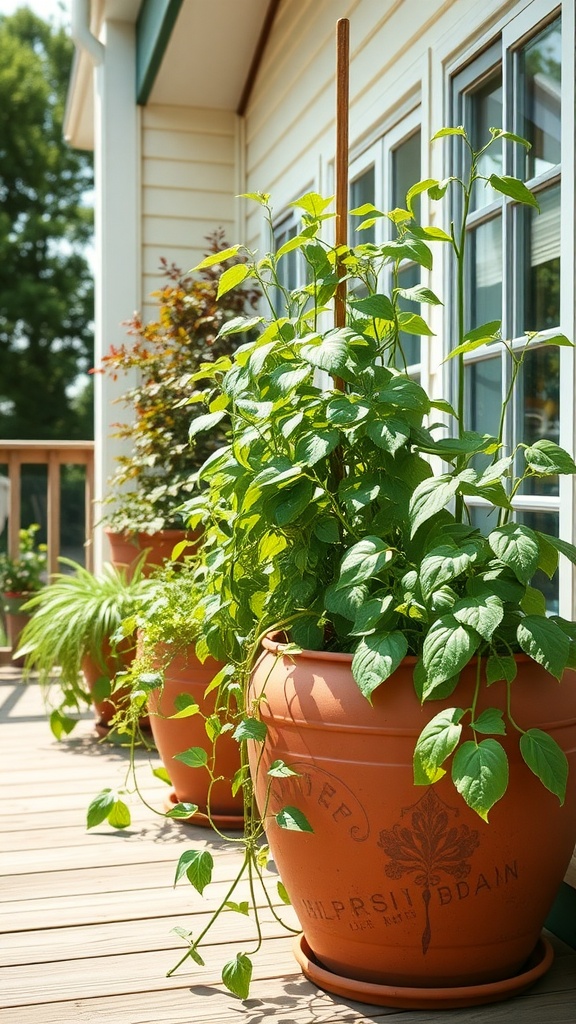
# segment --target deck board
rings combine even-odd
[[[73,734],[60,744],[51,737],[37,684],[21,684],[14,669],[3,667],[0,671],[0,770],[5,783],[0,792],[1,845],[0,854],[0,1019],[3,1024],[183,1024],[263,1024],[334,1024],[338,1022],[402,1024],[433,1024],[447,1021],[447,1012],[403,1011],[354,1003],[320,991],[302,977],[291,952],[292,940],[270,916],[264,924],[265,942],[255,961],[250,999],[242,1004],[221,987],[220,966],[254,938],[254,923],[240,915],[222,915],[211,934],[204,967],[185,966],[172,977],[166,977],[183,952],[181,941],[171,930],[177,925],[199,932],[226,891],[239,863],[238,849],[204,829],[167,821],[131,798],[132,826],[122,835],[104,825],[87,832],[85,819],[88,801],[103,787],[121,785],[126,773],[127,751],[96,742],[91,716],[84,716]],[[507,1002],[449,1012],[450,1024],[484,1024],[489,1014],[491,1024],[576,1024],[576,953],[557,942],[556,960],[548,974],[528,992]],[[179,853],[192,846],[210,849],[215,859],[215,880],[204,900],[186,883],[172,885]],[[149,771],[155,754],[138,752],[138,776],[151,806],[161,809],[167,787]],[[271,875],[269,893],[274,894],[274,879]]]

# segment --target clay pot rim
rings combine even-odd
[[[303,649],[297,653],[286,652],[286,657],[306,658],[331,663],[340,663],[352,665],[353,654],[345,652]],[[283,654],[282,648],[289,646],[289,642],[281,639],[282,634],[278,632],[272,632],[262,640],[262,647],[266,651],[275,655]],[[528,655],[522,652],[513,654],[514,659],[519,663],[534,662]],[[419,659],[414,655],[407,655],[402,661],[403,665],[408,666],[415,665]],[[478,657],[473,657],[468,664],[475,665]]]

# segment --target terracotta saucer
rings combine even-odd
[[[495,982],[468,986],[431,988],[384,985],[359,981],[338,975],[321,966],[310,949],[303,935],[298,935],[294,941],[293,953],[306,978],[322,989],[355,1001],[381,1006],[406,1009],[449,1009],[483,1004],[508,999],[522,992],[542,977],[551,966],[554,955],[553,947],[545,937],[541,936],[533,952],[520,973],[511,978]]]
[[[243,815],[226,815],[212,814],[210,820],[205,813],[199,811],[187,818],[179,818],[175,820],[188,824],[206,828],[211,828],[211,820],[219,830],[242,830],[244,822]],[[170,811],[179,801],[174,790],[171,790],[168,795],[165,801],[165,811]]]

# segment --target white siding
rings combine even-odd
[[[150,105],[142,109],[142,283],[143,315],[145,320],[155,317],[156,308],[149,294],[161,286],[164,280],[159,268],[162,256],[185,272],[201,260],[207,249],[206,236],[218,228],[224,228],[229,244],[236,240],[236,213],[234,197],[236,182],[236,116],[231,112],[175,106]]]

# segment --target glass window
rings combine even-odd
[[[520,102],[521,118],[518,128],[520,134],[531,142],[532,148],[526,153],[525,177],[534,178],[560,163],[561,87],[561,21],[557,19],[520,50],[518,64],[518,94]]]
[[[466,303],[466,330],[493,320],[502,320],[504,338],[517,349],[526,343],[526,332],[557,331],[560,326],[561,262],[561,218],[560,193],[561,153],[561,18],[557,18],[507,51],[497,42],[455,79],[456,116],[469,132],[475,150],[487,143],[491,128],[504,128],[526,138],[531,144],[530,151],[507,142],[492,146],[478,164],[481,175],[513,173],[527,182],[538,201],[539,210],[496,192],[484,182],[476,183],[467,224],[468,268]],[[526,356],[514,396],[514,407],[508,409],[503,436],[504,450],[513,453],[519,440],[531,444],[544,437],[560,443],[560,349],[536,345]],[[507,349],[503,346],[487,359],[478,350],[466,356],[466,400],[469,425],[480,432],[497,433],[502,411],[503,382],[509,380],[511,365]],[[526,480],[518,500],[514,518],[551,534],[558,531],[559,477]],[[558,607],[558,585],[540,579],[550,610]],[[486,522],[486,508],[470,499],[472,521]],[[503,90],[503,66],[509,73],[507,90]],[[465,173],[465,157],[455,173]],[[542,503],[551,503],[550,511],[542,511]]]
[[[421,178],[421,131],[419,129],[391,150],[391,208],[405,208],[407,191]],[[401,333],[400,342],[407,368],[421,363],[421,340],[419,336]],[[398,286],[405,289],[413,287],[421,283],[420,267],[416,264],[405,262],[401,264],[398,276]],[[404,310],[420,314],[421,310],[420,304],[402,298],[399,306]],[[414,205],[415,217],[418,222],[420,215],[419,196]]]

